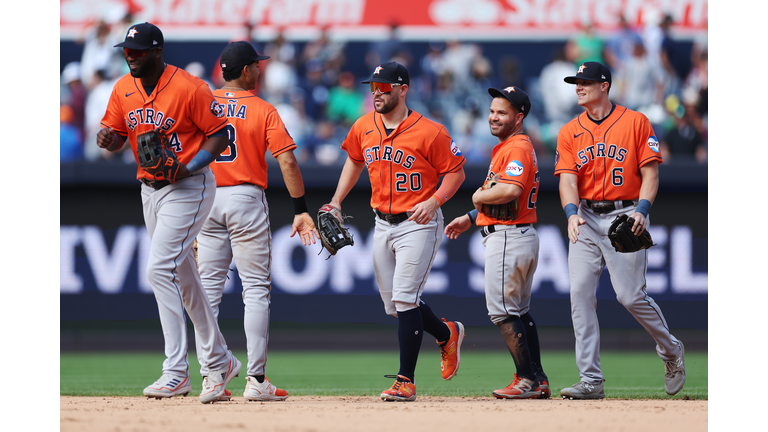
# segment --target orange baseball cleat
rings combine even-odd
[[[382,400],[387,401],[412,401],[416,400],[416,391],[415,384],[411,380],[404,376],[400,375],[392,376],[394,375],[386,375],[387,378],[397,378],[391,388],[381,393]]]
[[[441,354],[441,373],[444,380],[451,380],[456,374],[458,370],[460,362],[460,349],[465,333],[463,323],[456,321],[446,321],[443,317],[443,320],[450,330],[450,337],[447,343],[440,348]]]

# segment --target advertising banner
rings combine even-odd
[[[266,35],[281,30],[292,39],[311,39],[317,37],[321,29],[330,29],[335,36],[346,39],[368,40],[387,37],[392,24],[399,26],[399,37],[405,40],[438,40],[448,38],[468,38],[489,40],[558,39],[567,37],[589,22],[598,31],[610,31],[618,28],[620,16],[624,16],[630,25],[638,27],[657,24],[667,14],[672,17],[678,37],[692,36],[706,32],[708,25],[708,0],[380,0],[62,0],[60,4],[60,23],[62,40],[79,38],[90,25],[100,19],[117,22],[129,11],[135,22],[149,21],[162,28],[167,39],[228,40],[250,30]]]
[[[73,295],[89,292],[109,294],[153,293],[145,274],[150,241],[145,227],[126,225],[114,230],[103,230],[97,226],[60,226],[60,294]],[[318,294],[379,295],[375,280],[372,259],[373,230],[359,229],[353,224],[348,224],[355,241],[355,246],[342,248],[333,258],[319,245],[304,247],[296,237],[290,238],[291,226],[287,225],[274,229],[272,244],[272,289],[274,293],[299,295]],[[694,239],[688,226],[652,226],[650,231],[657,245],[648,250],[647,292],[657,300],[706,300],[708,291],[707,259],[707,240]],[[473,230],[456,240],[444,238],[423,293],[468,297],[482,297],[484,293],[484,248],[479,230]],[[532,293],[537,298],[569,298],[568,240],[555,225],[537,225],[540,241],[539,265],[534,278]],[[224,293],[242,292],[242,286],[233,260]],[[605,270],[598,289],[598,298],[615,298],[610,282],[610,275]]]

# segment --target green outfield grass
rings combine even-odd
[[[376,397],[394,381],[382,375],[396,374],[399,362],[398,352],[269,352],[267,375],[273,383],[296,396],[326,396],[343,395]],[[136,353],[60,354],[60,394],[76,396],[141,396],[143,388],[159,377],[164,357],[161,353]],[[686,352],[687,381],[683,390],[673,397],[666,395],[663,386],[664,365],[655,353],[619,352],[601,352],[601,360],[605,377],[605,389],[607,398],[648,399],[708,399],[708,356],[706,352]],[[490,397],[492,390],[505,387],[512,378],[514,365],[507,351],[474,351],[462,352],[459,374],[450,381],[443,381],[440,375],[438,350],[422,349],[416,371],[417,394],[425,396],[481,396]],[[553,397],[558,397],[560,389],[574,384],[579,380],[573,352],[544,352],[541,360],[550,380]],[[243,363],[242,373],[227,386],[235,396],[241,395],[245,387],[246,352],[234,352]],[[195,354],[190,352],[189,361],[193,395],[199,394],[202,380]]]

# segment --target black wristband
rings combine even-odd
[[[292,198],[293,201],[294,211],[296,215],[303,213],[308,213],[308,208],[304,196],[302,196],[298,198]]]

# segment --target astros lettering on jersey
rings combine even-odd
[[[518,217],[514,220],[498,220],[482,213],[478,214],[476,222],[477,226],[483,226],[500,224],[505,225],[511,225],[537,222],[536,205],[540,178],[537,160],[534,149],[529,137],[524,135],[515,135],[496,145],[492,152],[492,159],[487,179],[495,174],[499,183],[505,183],[517,185],[524,191],[518,196]]]
[[[183,70],[171,65],[167,65],[151,95],[147,95],[139,78],[135,78],[128,74],[121,78],[114,86],[106,112],[101,122],[103,126],[112,128],[130,143],[138,164],[138,157],[136,153],[136,135],[159,127],[166,135],[180,162],[185,164],[189,163],[209,136],[222,129],[226,124],[224,113],[205,82]],[[146,178],[153,181],[153,177],[138,166],[137,179]],[[180,120],[188,117],[192,122]]]
[[[563,173],[578,174],[578,190],[580,199],[600,201],[629,200],[638,199],[642,180],[639,168],[652,161],[662,162],[658,141],[646,116],[642,114],[617,105],[611,114],[599,124],[592,121],[585,112],[561,128],[558,139],[555,169],[556,177]]]
[[[407,117],[388,137],[380,114],[372,111],[358,119],[352,127],[341,147],[353,161],[366,164],[371,181],[372,194],[371,207],[385,213],[392,214],[404,213],[432,196],[436,190],[440,177],[459,170],[466,161],[456,144],[452,141],[445,127],[412,110]]]
[[[214,91],[215,98],[221,105],[228,122],[225,127],[229,135],[229,146],[211,165],[218,186],[231,186],[244,183],[249,183],[267,189],[267,164],[264,157],[267,147],[274,157],[297,148],[276,109],[270,104],[248,91],[239,91],[235,92],[219,89]],[[250,136],[242,135],[250,132]]]

